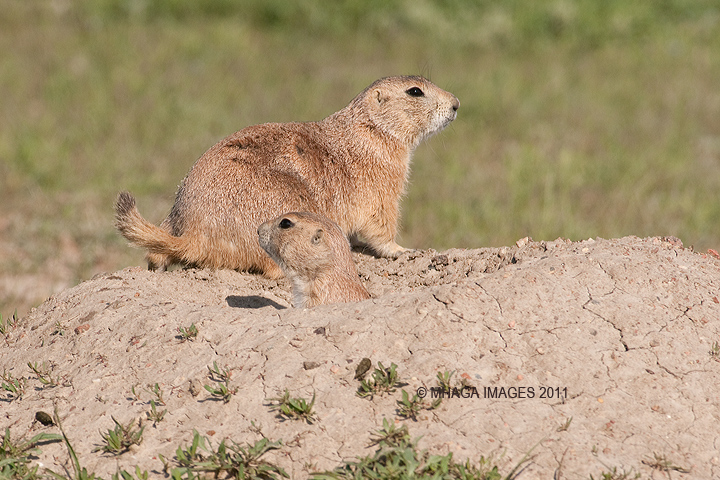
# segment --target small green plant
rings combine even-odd
[[[214,397],[218,399],[222,399],[224,403],[228,403],[232,397],[232,395],[237,392],[237,388],[230,389],[226,383],[216,383],[216,386],[204,385],[204,388]]]
[[[132,397],[127,399],[130,400],[140,402],[141,400],[139,395],[136,391],[136,385],[133,385],[131,388]]]
[[[417,415],[421,410],[426,409],[431,410],[437,408],[441,404],[442,400],[441,398],[436,399],[427,407],[423,399],[421,398],[415,393],[411,398],[406,390],[402,389],[402,399],[397,401],[399,415],[406,418],[412,418],[413,420],[417,420]]]
[[[601,461],[607,470],[600,473],[600,477],[598,477],[598,480],[621,480],[638,479],[642,476],[638,473],[633,474],[633,468],[626,472],[625,470],[618,471],[617,467],[610,467]],[[599,449],[596,444],[592,446],[591,451],[592,455],[597,457]],[[595,478],[591,473],[590,480],[595,480]]]
[[[566,431],[568,430],[573,419],[573,417],[569,417],[566,421],[558,426],[557,431],[557,432],[561,432]]]
[[[30,466],[30,455],[39,453],[37,446],[40,443],[58,441],[62,440],[61,436],[56,434],[42,433],[35,435],[29,440],[12,440],[10,434],[10,429],[6,427],[4,436],[0,445],[0,479],[13,479],[34,480],[44,477],[38,473],[39,465]]]
[[[383,417],[383,428],[377,431],[377,433],[372,436],[370,446],[377,445],[381,447],[395,447],[409,443],[411,439],[409,435],[407,426],[405,424],[399,428],[396,427],[395,423]]]
[[[199,478],[206,478],[201,474],[211,474],[213,478],[218,478],[222,474],[230,478],[242,479],[275,480],[279,478],[290,478],[282,468],[260,459],[263,455],[269,451],[278,449],[282,447],[282,441],[273,442],[263,438],[253,444],[240,445],[231,440],[229,444],[222,440],[218,446],[217,451],[213,449],[208,438],[200,436],[197,431],[193,429],[193,441],[187,448],[178,447],[176,451],[176,461],[179,466],[173,467],[161,455],[160,458],[166,471],[173,480],[187,480]]]
[[[36,362],[28,362],[28,366],[33,373],[37,376],[39,381],[45,386],[54,387],[59,385],[59,379],[51,377],[52,366],[44,362],[40,365]]]
[[[142,441],[144,426],[140,426],[139,429],[134,428],[135,421],[133,420],[126,425],[121,424],[113,417],[111,417],[116,426],[102,435],[103,444],[95,448],[93,451],[100,451],[117,455],[121,454],[128,450],[133,445],[139,445]]]
[[[162,391],[160,388],[158,382],[153,385],[148,384],[148,385],[144,390],[152,395],[153,395],[156,403],[161,406],[165,406],[165,402]],[[132,396],[130,399],[138,402],[142,401],[139,394],[136,390],[136,385],[131,387]]]
[[[446,392],[452,390],[451,379],[455,371],[451,372],[447,370],[443,372],[437,372],[437,384],[440,389]]]
[[[643,460],[642,463],[652,468],[669,474],[670,471],[676,471],[682,473],[690,473],[690,470],[684,468],[676,465],[674,465],[672,461],[667,459],[665,455],[654,453],[653,456],[655,458]]]
[[[633,474],[632,468],[628,473],[622,470],[618,473],[617,467],[612,467],[609,471],[601,472],[600,477],[598,477],[598,480],[621,480],[638,479],[642,476],[638,473]],[[591,473],[590,480],[596,480]]]
[[[313,423],[315,419],[312,411],[316,397],[314,392],[312,399],[309,403],[303,398],[291,398],[289,390],[286,389],[282,397],[267,399],[268,402],[278,402],[270,407],[272,411],[278,411],[278,416],[287,418],[288,419],[301,419],[305,421],[309,424]]]
[[[160,388],[158,383],[155,383],[153,386],[146,390],[150,393],[155,397],[154,401],[159,405],[161,406],[165,406],[165,401],[164,399],[162,390]],[[151,402],[153,401],[152,399]]]
[[[2,376],[0,376],[2,383],[0,384],[1,388],[9,393],[11,400],[16,400],[21,398],[25,394],[26,379],[21,377],[22,378],[15,378],[11,373],[4,370]]]
[[[711,357],[718,359],[720,359],[720,343],[716,341],[712,344],[711,349],[709,353]]]
[[[402,400],[396,401],[398,408],[398,413],[401,417],[410,418],[417,421],[417,415],[422,408],[422,401],[417,394],[413,395],[412,400],[406,390],[402,389]]]
[[[189,341],[194,341],[198,334],[198,329],[193,322],[189,327],[179,327],[178,330],[179,335],[178,336],[182,342]]]
[[[224,403],[228,403],[233,395],[238,391],[237,387],[233,388],[230,388],[229,383],[231,375],[231,371],[227,367],[220,369],[215,361],[212,368],[208,366],[209,373],[209,377],[212,381],[216,382],[215,386],[204,385],[204,387],[214,398],[222,399]]]
[[[111,480],[148,480],[149,476],[147,471],[141,471],[139,467],[136,466],[134,475],[124,470],[120,470],[120,471],[111,475]]]
[[[65,327],[60,321],[56,321],[55,326],[54,324],[54,329],[51,333],[51,335],[56,335],[63,336],[65,332]]]
[[[371,400],[375,394],[393,393],[399,387],[406,385],[398,381],[397,366],[393,362],[389,368],[385,368],[382,363],[378,362],[378,367],[374,370],[370,379],[362,380],[357,392],[357,395],[361,397],[369,397]]]
[[[156,404],[154,400],[150,400],[150,404],[151,406],[150,411],[146,412],[148,419],[152,421],[154,426],[163,420],[166,413],[167,413],[167,409],[160,411],[157,410]]]
[[[8,334],[10,330],[16,327],[18,321],[17,308],[9,319],[4,320],[1,313],[0,316],[0,334],[4,336]]]

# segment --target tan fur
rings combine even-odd
[[[116,226],[131,243],[148,250],[148,267],[164,269],[174,263],[203,267],[226,268],[264,273],[271,278],[281,275],[279,268],[257,245],[255,230],[262,222],[288,211],[308,211],[322,214],[336,222],[353,243],[370,247],[379,256],[396,257],[405,250],[395,243],[399,212],[399,200],[405,189],[412,152],[422,140],[441,130],[455,118],[459,100],[422,77],[402,76],[380,79],[359,94],[348,106],[319,122],[256,125],[248,127],[226,138],[211,148],[197,161],[179,187],[171,212],[158,228],[141,217],[129,193],[120,193],[116,207]]]
[[[295,307],[311,307],[315,305],[358,301],[371,298],[359,280],[356,267],[351,258],[350,244],[339,226],[325,217],[310,212],[290,212],[260,225],[257,230],[260,245],[279,266],[293,285],[293,303]]]

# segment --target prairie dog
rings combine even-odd
[[[307,211],[321,214],[334,221],[354,244],[367,246],[380,256],[396,258],[406,249],[395,243],[399,212],[399,201],[404,192],[412,153],[421,141],[441,130],[455,119],[459,103],[456,97],[419,76],[395,76],[377,80],[353,99],[348,106],[318,122],[296,123],[273,123],[251,126],[230,135],[212,147],[199,158],[180,185],[170,214],[158,227],[140,216],[130,193],[121,192],[116,203],[116,228],[135,246],[147,249],[148,269],[163,269],[175,263],[200,267],[228,268],[265,274],[269,278],[278,278],[282,272],[257,244],[254,232],[261,223],[288,211]]]
[[[315,305],[358,301],[371,298],[359,280],[356,267],[352,260],[349,242],[338,225],[326,218],[317,214],[306,212],[291,212],[265,222],[259,226],[257,232],[260,245],[278,265],[292,284],[293,292],[293,306],[298,307],[311,307]]]

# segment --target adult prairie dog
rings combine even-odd
[[[337,224],[320,215],[307,212],[290,212],[261,224],[257,231],[260,245],[280,268],[292,284],[293,294],[293,306],[298,307],[311,307],[315,305],[358,301],[370,298],[368,292],[359,281],[357,269],[352,260],[349,242]]]
[[[134,245],[148,250],[146,257],[150,269],[163,269],[175,263],[200,267],[225,268],[262,273],[271,278],[281,276],[280,269],[257,244],[255,233],[261,223],[289,211],[307,211],[321,214],[336,222],[352,243],[369,247],[379,256],[396,257],[406,250],[395,242],[397,230],[400,198],[404,192],[412,152],[422,140],[439,131],[455,119],[459,103],[456,97],[419,76],[395,76],[378,80],[364,90],[343,109],[318,122],[298,123],[272,123],[247,127],[217,143],[198,159],[178,189],[175,202],[168,217],[158,227],[140,216],[131,194],[122,191],[116,203],[116,227]]]

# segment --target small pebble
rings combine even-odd
[[[54,422],[51,416],[47,413],[43,411],[38,411],[35,415],[35,419],[43,425],[46,426],[50,426],[54,425]]]

